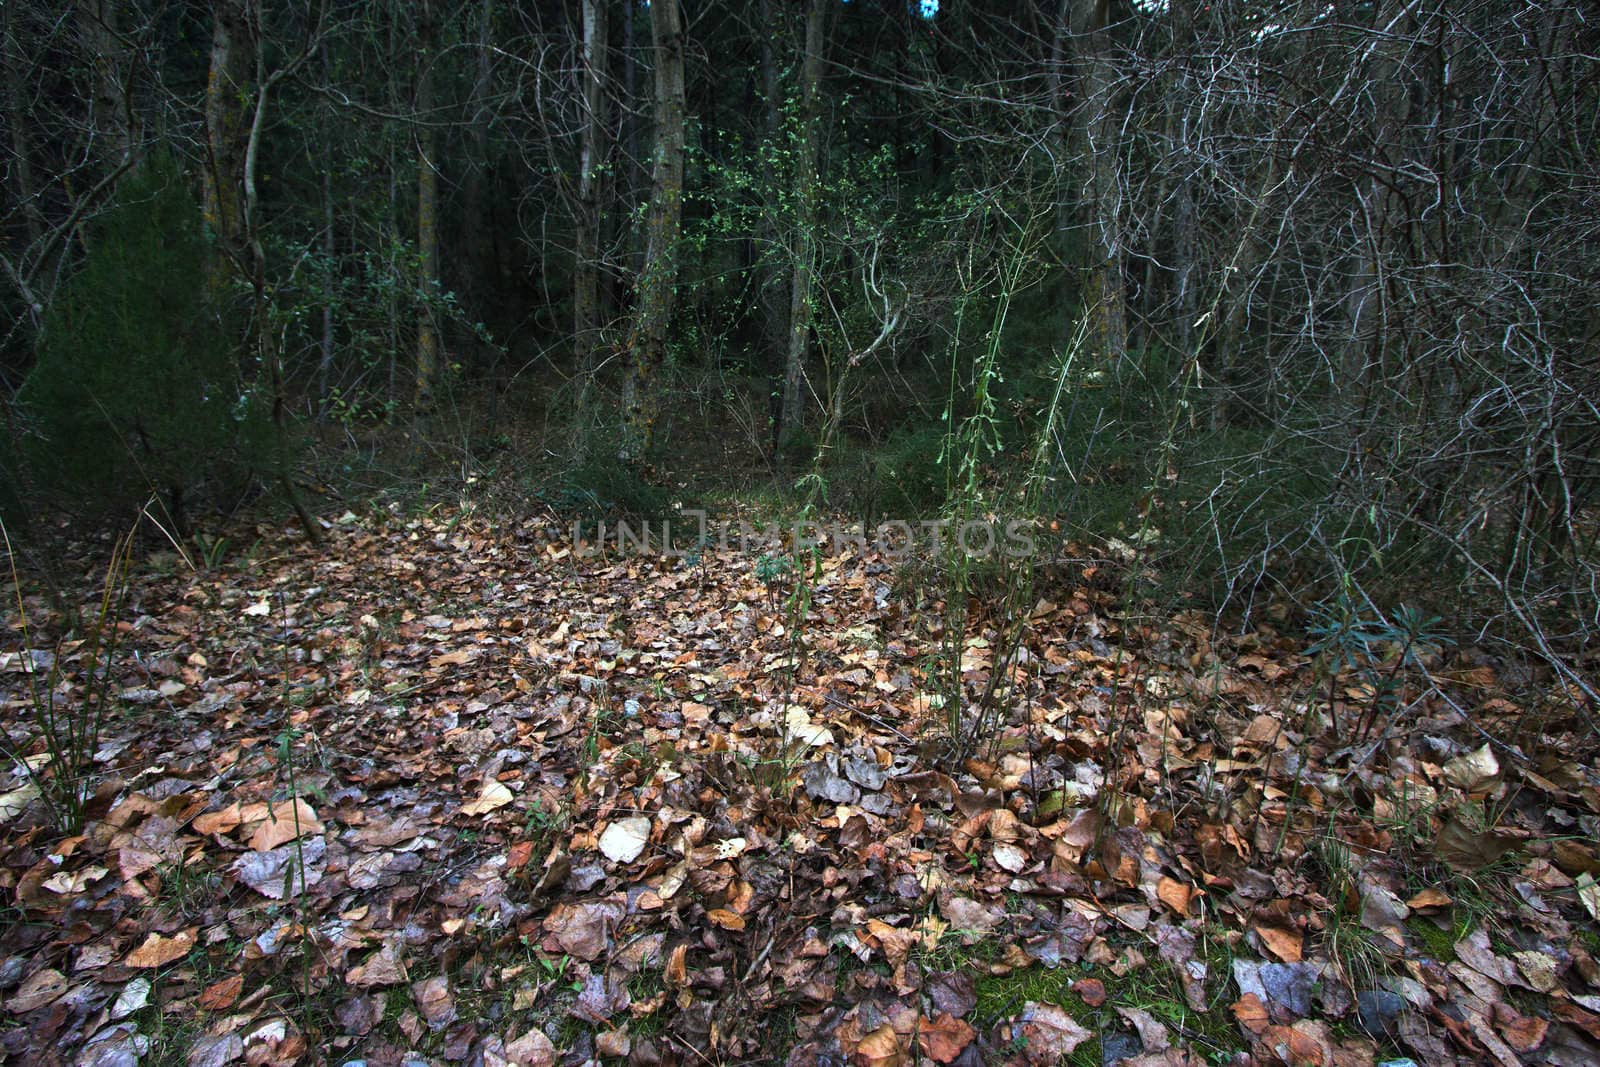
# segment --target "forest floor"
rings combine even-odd
[[[1600,1063],[1599,767],[1589,726],[1598,711],[1548,689],[1535,701],[1473,649],[1451,649],[1410,668],[1388,649],[1332,678],[1286,625],[1222,637],[1199,614],[1133,610],[1096,565],[1059,567],[1039,587],[995,727],[971,753],[952,737],[935,676],[943,608],[904,567],[867,552],[822,557],[804,617],[792,611],[794,574],[745,553],[707,551],[699,560],[573,554],[552,521],[499,522],[447,511],[345,515],[319,550],[274,527],[241,556],[195,572],[172,559],[136,561],[112,671],[113,707],[92,758],[94,794],[82,832],[62,836],[18,766],[0,778],[0,1050],[27,1064],[857,1064],[1305,1064]],[[87,646],[22,633],[14,604],[0,672],[12,745],[32,744],[30,682],[82,684]],[[967,697],[989,691],[1001,637],[979,609],[958,647]]]

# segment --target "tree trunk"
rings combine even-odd
[[[624,425],[624,458],[637,463],[651,445],[659,412],[658,375],[665,358],[668,329],[674,307],[683,187],[686,96],[685,91],[683,38],[677,0],[660,0],[650,6],[652,39],[655,56],[655,102],[656,140],[651,199],[646,228],[646,253],[628,349],[632,357],[623,393]]]
[[[213,30],[206,96],[206,119],[208,162],[204,176],[204,219],[216,237],[224,256],[213,263],[212,284],[220,289],[231,272],[245,270],[244,172],[250,131],[246,103],[253,94],[254,47],[251,26],[244,0],[215,0]]]
[[[39,193],[32,170],[32,146],[28,136],[29,123],[24,112],[22,78],[18,68],[22,58],[14,21],[16,17],[15,10],[0,4],[0,75],[5,79],[0,89],[4,94],[5,121],[10,133],[12,156],[8,170],[11,197],[18,206],[24,222],[27,246],[16,258],[16,269],[23,275],[27,274],[26,260],[38,250],[45,233],[45,219],[39,203]],[[25,295],[32,317],[36,320],[41,310],[31,292]]]
[[[107,0],[79,0],[80,37],[93,70],[92,95],[90,102],[91,129],[97,143],[91,150],[91,155],[115,165],[128,157],[135,145],[134,117],[130,109],[126,80],[128,69],[126,50],[119,35],[117,23],[118,5]]]
[[[489,212],[485,191],[491,180],[490,118],[493,69],[492,65],[495,0],[480,0],[479,6],[474,78],[469,107],[471,149],[462,183],[462,220],[461,261],[465,268],[458,272],[459,286],[470,299],[477,321],[488,322],[493,305],[493,279],[496,275],[492,235],[488,220]]]
[[[607,118],[605,85],[608,0],[582,0],[582,65],[584,110],[580,147],[574,262],[574,344],[577,360],[579,415],[585,414],[587,399],[600,351],[600,307],[599,274],[601,217],[599,208],[601,171],[606,157]],[[587,427],[579,426],[580,436],[586,433]]]
[[[1119,91],[1108,28],[1109,0],[1093,0],[1075,7],[1074,41],[1079,54],[1079,83],[1082,101],[1076,112],[1079,155],[1087,159],[1086,201],[1090,215],[1085,269],[1084,306],[1091,319],[1091,342],[1097,356],[1107,367],[1118,368],[1126,351],[1127,341],[1122,217],[1121,124],[1116,104]]]
[[[820,148],[819,117],[819,93],[827,0],[811,0],[806,21],[804,57],[801,72],[801,124],[794,189],[796,210],[795,229],[792,240],[793,256],[781,424],[783,435],[793,438],[803,427],[803,382],[811,328],[811,294],[816,265],[816,234],[818,161]]]
[[[788,303],[782,290],[781,272],[773,251],[782,243],[774,212],[762,210],[762,235],[766,251],[761,258],[761,307],[763,314],[761,337],[765,365],[770,378],[766,406],[769,434],[768,448],[770,459],[776,463],[784,427],[782,403],[788,334],[787,325]],[[782,136],[781,75],[776,53],[777,28],[780,20],[773,0],[762,0],[759,23],[762,88],[764,99],[763,133],[767,144],[776,149]]]
[[[330,390],[330,382],[334,353],[334,324],[335,314],[334,299],[330,296],[323,306],[321,314],[321,331],[318,376],[318,410],[320,415],[326,416]],[[333,264],[336,252],[335,215],[331,170],[325,166],[322,173],[323,227],[323,254],[328,264]]]
[[[420,4],[417,46],[419,66],[415,101],[417,118],[417,233],[419,269],[418,285],[420,296],[415,364],[414,407],[425,413],[432,405],[440,351],[440,340],[436,313],[438,285],[438,175],[436,167],[437,132],[434,125],[432,72],[434,35],[434,14],[428,1]]]

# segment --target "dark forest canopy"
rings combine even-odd
[[[103,523],[154,497],[183,535],[222,521],[262,490],[315,526],[305,491],[384,492],[400,480],[489,475],[558,510],[650,511],[684,492],[768,482],[859,518],[935,514],[966,493],[1018,502],[1080,535],[1143,538],[1141,549],[1197,603],[1249,612],[1281,593],[1309,600],[1356,587],[1376,605],[1414,597],[1473,613],[1473,626],[1538,632],[1548,658],[1592,631],[1595,620],[1597,181],[1596,27],[1584,4],[1240,2],[686,2],[128,3],[42,2],[4,7],[0,194],[6,511],[14,529]]]

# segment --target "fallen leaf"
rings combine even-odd
[[[1252,927],[1260,938],[1264,947],[1280,960],[1289,963],[1299,962],[1302,958],[1302,936],[1299,932],[1282,927],[1262,924]]]
[[[1120,1006],[1116,1008],[1117,1014],[1134,1027],[1146,1052],[1157,1053],[1167,1050],[1171,1044],[1170,1034],[1165,1026],[1143,1009]]]
[[[1422,890],[1405,902],[1407,907],[1417,911],[1430,910],[1450,906],[1453,902],[1451,897],[1443,891],[1430,887]]]
[[[576,999],[571,1014],[587,1022],[598,1025],[606,1022],[614,1016],[628,1009],[631,1003],[631,997],[625,985],[612,981],[603,973],[590,973]]]
[[[1485,743],[1480,748],[1451,760],[1444,765],[1444,776],[1449,783],[1468,793],[1479,791],[1489,785],[1500,774],[1500,768],[1489,744]]]
[[[1027,1002],[1012,1029],[1012,1039],[1022,1045],[1022,1062],[1033,1067],[1054,1067],[1093,1035],[1060,1007],[1049,1003]]]
[[[997,866],[1006,871],[1014,874],[1022,871],[1027,863],[1027,854],[1021,848],[1014,844],[1001,842],[994,845],[992,851],[993,857]]]
[[[0,824],[8,823],[17,817],[39,794],[39,788],[30,780],[21,786],[0,796]]]
[[[169,938],[154,932],[150,933],[142,944],[129,953],[124,962],[125,966],[143,969],[165,966],[185,956],[196,945],[198,926]]]
[[[625,915],[622,906],[613,901],[580,903],[575,905],[558,904],[544,920],[547,944],[553,949],[586,961],[593,961],[605,952],[610,943],[610,930]]]
[[[385,941],[382,948],[363,963],[347,972],[345,980],[351,986],[362,987],[395,985],[407,980],[406,969],[400,956],[400,949],[395,940]]]
[[[600,850],[610,861],[618,863],[631,863],[641,855],[648,843],[651,831],[651,819],[642,816],[619,819],[609,824],[601,835],[598,844]]]
[[[303,841],[263,852],[247,852],[236,859],[231,868],[239,880],[262,895],[275,900],[291,899],[320,882],[324,874],[327,843],[322,837],[312,837]]]
[[[269,851],[304,835],[320,834],[325,830],[313,809],[303,800],[298,798],[271,806],[266,819],[255,831],[248,842],[250,849],[259,852]]]
[[[1089,978],[1080,980],[1074,983],[1071,988],[1088,1007],[1097,1008],[1104,1004],[1107,998],[1107,994],[1103,982],[1098,979]]]
[[[237,1034],[199,1035],[190,1046],[185,1060],[187,1067],[225,1067],[243,1058],[245,1054],[244,1040]]]
[[[1587,871],[1578,876],[1575,882],[1577,894],[1586,911],[1596,920],[1600,920],[1600,886],[1593,875]]]
[[[507,1062],[515,1067],[553,1067],[558,1058],[557,1051],[549,1038],[540,1030],[535,1028],[505,1046],[505,1055]]]
[[[1250,1032],[1257,1034],[1263,1033],[1270,1023],[1270,1018],[1264,1002],[1257,994],[1250,992],[1245,994],[1229,1008],[1240,1025]]]
[[[1181,918],[1187,915],[1189,903],[1194,891],[1192,887],[1164,875],[1157,883],[1157,898]]]
[[[932,1021],[924,1021],[917,1031],[917,1039],[924,1053],[938,1063],[948,1064],[954,1061],[974,1040],[976,1032],[970,1025],[946,1012],[940,1014]]]
[[[242,991],[244,979],[241,974],[219,980],[207,987],[199,997],[198,1004],[202,1009],[210,1011],[224,1011],[233,1006]]]
[[[1515,1051],[1522,1054],[1532,1053],[1542,1045],[1547,1035],[1549,1024],[1547,1020],[1523,1015],[1507,1004],[1498,1003],[1493,1006],[1493,1019],[1496,1027],[1507,1044]]]
[[[50,1004],[60,997],[68,989],[68,982],[60,972],[47,968],[36,972],[25,981],[6,1003],[7,1009],[14,1014],[22,1014]]]
[[[509,788],[495,779],[491,777],[484,779],[478,799],[463,805],[461,809],[461,814],[474,817],[494,811],[512,802],[514,796]]]
[[[120,991],[110,1010],[111,1020],[120,1020],[144,1008],[148,1002],[151,986],[149,979],[141,977],[129,981]]]
[[[819,747],[834,743],[834,736],[828,728],[813,724],[808,711],[804,707],[791,706],[786,709],[784,721],[785,742],[806,747]]]
[[[441,975],[415,982],[411,988],[413,999],[431,1031],[438,1032],[456,1020],[457,1013],[446,976]]]
[[[886,1023],[861,1039],[852,1057],[857,1067],[898,1067],[907,1062],[908,1052],[892,1025]]]

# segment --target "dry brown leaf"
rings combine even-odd
[[[688,944],[679,944],[673,948],[669,954],[667,963],[664,969],[663,976],[666,985],[670,988],[681,988],[687,984],[686,955],[687,957]]]
[[[917,1039],[924,1053],[937,1062],[945,1064],[953,1062],[975,1038],[976,1032],[971,1026],[947,1012],[942,1012],[933,1021],[924,1021],[918,1030]]]
[[[362,987],[396,985],[407,980],[406,969],[400,955],[400,948],[396,940],[385,941],[382,948],[363,963],[347,972],[346,981],[350,986]]]
[[[1548,1032],[1549,1024],[1547,1020],[1523,1015],[1506,1003],[1498,1003],[1493,1006],[1493,1022],[1506,1042],[1514,1051],[1523,1054],[1532,1053],[1542,1045]]]
[[[1230,1009],[1241,1026],[1252,1033],[1259,1034],[1264,1032],[1270,1023],[1270,1018],[1265,1004],[1257,994],[1250,992],[1243,995]]]
[[[1023,1045],[1023,1062],[1033,1067],[1054,1067],[1093,1035],[1056,1004],[1030,1002],[1024,1006],[1012,1031],[1013,1038]]]
[[[1303,1021],[1290,1026],[1277,1025],[1268,1027],[1259,1037],[1259,1045],[1268,1052],[1267,1062],[1283,1064],[1287,1067],[1325,1067],[1332,1062],[1331,1048],[1317,1034],[1309,1029]]]
[[[519,1038],[507,1044],[505,1048],[506,1061],[514,1067],[552,1067],[558,1061],[558,1053],[550,1039],[540,1029],[534,1028]]]
[[[851,1059],[858,1067],[900,1067],[908,1061],[908,1050],[891,1024],[885,1024],[863,1037],[857,1046]]]
[[[196,832],[207,835],[231,833],[241,822],[241,805],[236,802],[216,811],[203,813],[194,819],[191,825]]]
[[[472,817],[490,813],[512,802],[514,797],[510,789],[493,778],[484,778],[478,799],[461,806],[461,814]]]
[[[69,983],[59,971],[47,968],[36,972],[26,980],[7,1002],[7,1009],[14,1014],[22,1014],[54,1002],[66,992]]]
[[[1261,924],[1253,927],[1265,948],[1280,960],[1287,963],[1301,962],[1302,957],[1302,936],[1299,932],[1282,927]]]
[[[124,965],[135,968],[153,968],[167,965],[185,956],[196,945],[198,927],[193,927],[169,938],[154,932],[150,933],[144,942],[130,953],[124,961]]]
[[[198,1006],[207,1011],[223,1011],[231,1008],[238,999],[243,987],[243,975],[234,975],[212,984],[203,991],[198,1000]]]
[[[272,806],[265,821],[254,831],[248,844],[251,849],[258,852],[269,851],[294,840],[299,836],[320,834],[325,830],[313,809],[303,799],[297,799]]]
[[[1088,1007],[1097,1008],[1104,1004],[1107,998],[1107,994],[1103,982],[1098,979],[1089,978],[1080,980],[1074,983],[1071,988]]]
[[[438,1032],[456,1020],[457,1014],[446,976],[440,975],[414,983],[411,988],[413,999],[431,1031]]]
[[[1158,899],[1181,918],[1187,915],[1189,903],[1194,892],[1193,887],[1163,875],[1158,882],[1156,891]]]
[[[1407,907],[1413,910],[1428,910],[1452,906],[1453,901],[1449,895],[1438,889],[1430,887],[1422,890],[1405,902]]]

